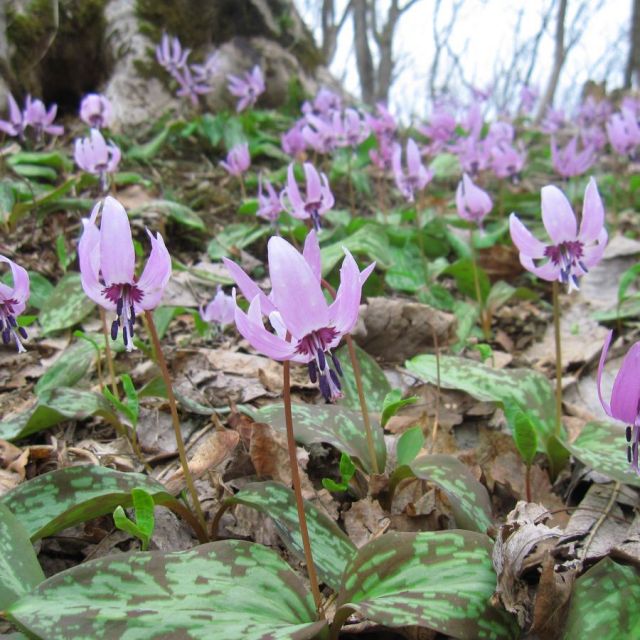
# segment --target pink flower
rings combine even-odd
[[[482,222],[485,216],[491,211],[493,204],[489,195],[483,190],[475,185],[469,176],[465,173],[456,190],[456,203],[459,216],[468,221],[476,223],[480,227],[482,227]]]
[[[601,387],[602,375],[612,337],[613,331],[610,331],[603,346],[599,363],[597,381],[599,398],[605,412],[611,417],[626,423],[627,457],[632,469],[640,475],[639,460],[640,422],[640,342],[636,342],[628,351],[617,374],[613,385],[610,404],[603,399]]]
[[[222,327],[226,326],[234,321],[234,316],[236,304],[233,296],[225,294],[221,287],[218,286],[216,294],[212,301],[204,308],[200,307],[200,315],[203,320],[209,323],[216,323]]]
[[[9,116],[9,120],[0,120],[0,130],[11,136],[17,136],[21,138],[27,125],[24,115],[13,97],[9,92],[8,96]]]
[[[392,166],[396,185],[401,193],[410,202],[414,202],[415,191],[421,191],[427,184],[432,179],[433,175],[422,163],[419,150],[414,140],[410,138],[407,142],[406,149],[406,163],[407,167],[406,172],[403,169],[401,161],[402,153],[402,147],[398,144],[394,145],[394,149],[392,159]]]
[[[281,145],[284,152],[293,157],[294,157],[300,154],[306,149],[307,143],[303,134],[303,128],[306,124],[306,120],[299,120],[286,132],[281,137]]]
[[[583,275],[602,258],[608,237],[604,224],[604,211],[595,180],[591,178],[585,191],[581,222],[579,232],[575,214],[569,202],[561,191],[556,186],[544,186],[541,191],[541,205],[543,222],[552,242],[546,245],[531,234],[513,212],[510,217],[510,227],[511,237],[520,252],[520,263],[529,271],[544,280],[551,281],[557,280],[567,285],[569,290],[578,289],[579,279]],[[541,264],[536,265],[535,260],[543,260]]]
[[[294,165],[292,162],[288,168],[288,174],[287,185],[280,194],[280,200],[284,209],[292,216],[299,219],[311,219],[315,230],[320,230],[320,217],[333,207],[335,200],[329,186],[328,179],[324,173],[319,174],[311,163],[303,163],[306,180],[306,191],[304,199],[302,196],[294,175]]]
[[[80,118],[88,125],[92,128],[98,129],[111,126],[112,108],[110,101],[103,95],[91,93],[85,96],[81,102],[80,111]]]
[[[27,96],[24,113],[25,128],[29,126],[33,127],[35,131],[38,141],[44,133],[54,136],[63,135],[64,129],[62,126],[53,124],[57,111],[57,105],[53,103],[47,111],[44,104],[41,100],[31,98],[31,96]]]
[[[111,142],[107,144],[102,135],[98,129],[91,129],[90,137],[76,139],[75,143],[74,156],[76,163],[82,170],[92,174],[99,175],[104,182],[106,174],[115,172],[119,163],[121,156],[119,148]]]
[[[564,149],[559,149],[553,136],[551,142],[552,163],[554,168],[558,174],[564,178],[580,175],[587,171],[591,167],[595,160],[593,149],[591,146],[585,146],[581,152],[577,152],[577,137],[573,137]]]
[[[251,163],[248,144],[246,143],[241,143],[233,147],[229,152],[225,161],[221,161],[219,164],[232,176],[239,177],[248,169]]]
[[[526,159],[526,153],[521,146],[518,150],[510,144],[499,144],[491,147],[491,167],[498,178],[508,178],[515,181],[524,167]]]
[[[606,124],[606,128],[609,140],[611,145],[618,154],[634,158],[636,153],[636,148],[640,143],[640,127],[637,122],[635,114],[629,109],[624,109],[619,113],[614,113]]]
[[[236,111],[240,112],[251,106],[254,106],[258,98],[265,90],[265,84],[262,72],[259,66],[256,65],[250,72],[246,72],[242,77],[231,75],[227,76],[229,81],[228,88],[233,95],[240,98],[236,107]]]
[[[157,62],[172,75],[177,71],[186,67],[188,57],[190,53],[190,49],[183,50],[180,42],[177,37],[170,38],[167,33],[163,33],[161,44],[157,46],[155,51]]]
[[[13,337],[19,353],[27,352],[20,339],[27,339],[27,333],[25,329],[17,325],[17,318],[24,310],[30,294],[30,282],[27,270],[0,254],[0,263],[8,264],[12,272],[13,288],[0,281],[0,333],[4,344],[8,345]]]
[[[139,279],[135,274],[135,254],[129,221],[125,209],[115,198],[108,196],[105,200],[97,203],[88,219],[83,219],[83,231],[78,247],[78,253],[82,286],[88,297],[107,310],[117,312],[111,327],[111,338],[115,340],[121,327],[125,346],[129,352],[133,349],[134,326],[137,313],[158,307],[171,273],[171,258],[159,233],[155,236],[147,230],[151,245],[151,254]],[[102,214],[99,230],[95,222],[100,210]]]
[[[278,218],[283,209],[279,196],[271,184],[268,180],[264,180],[264,185],[266,189],[266,193],[264,192],[262,174],[259,178],[258,205],[257,216],[267,220],[273,224],[277,223]]]
[[[284,239],[274,236],[268,242],[268,260],[272,290],[268,299],[237,265],[225,260],[228,269],[242,291],[249,294],[251,302],[247,314],[236,306],[235,319],[238,330],[256,350],[278,361],[288,360],[307,364],[311,382],[318,381],[322,395],[328,403],[342,396],[340,378],[342,374],[340,363],[332,352],[339,344],[343,335],[350,332],[357,321],[362,287],[374,264],[361,274],[351,254],[345,249],[345,257],[340,272],[340,283],[335,301],[328,305],[323,293],[320,282],[320,255],[315,234],[305,247],[306,255],[302,255]],[[276,333],[267,330],[263,323],[263,304],[267,307],[271,326]]]

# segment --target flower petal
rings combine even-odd
[[[577,227],[576,218],[570,203],[560,189],[552,185],[549,185],[542,188],[541,193],[541,204],[543,224],[554,244],[560,244],[567,241],[575,240],[577,236]]]
[[[546,245],[533,236],[529,231],[522,223],[515,213],[511,213],[509,220],[510,232],[512,240],[522,255],[532,258],[544,258]]]
[[[303,250],[303,256],[316,276],[319,282],[321,279],[321,257],[319,244],[315,230],[311,230],[306,237]]]
[[[241,267],[234,262],[228,259],[223,257],[223,261],[229,273],[246,299],[250,302],[257,296],[259,296],[262,310],[267,315],[276,310],[275,306],[267,296],[262,291],[258,286],[246,273]]]
[[[587,243],[595,240],[600,233],[604,225],[605,214],[603,204],[598,191],[597,185],[593,177],[590,179],[585,191],[579,237],[582,242]]]
[[[640,343],[636,342],[629,350],[624,359],[613,384],[611,399],[611,416],[629,425],[633,425],[637,422],[640,397]]]
[[[586,248],[584,250],[582,261],[588,268],[595,266],[601,260],[607,245],[608,234],[605,228],[603,226],[597,239],[597,244]]]
[[[135,256],[130,225],[127,214],[124,208],[115,198],[108,196],[105,200],[103,205],[100,229],[100,261],[102,275],[107,286],[114,284],[133,283],[135,260]]]
[[[12,272],[13,286],[8,297],[16,302],[12,305],[14,316],[18,316],[23,312],[30,294],[30,281],[26,269],[0,254],[0,262],[8,264]]]
[[[102,202],[98,202],[93,208],[90,218],[82,218],[83,232],[78,244],[78,254],[82,288],[89,298],[104,308],[110,310],[116,309],[116,305],[103,294],[105,287],[100,281],[100,232],[95,223]]]
[[[152,246],[151,253],[139,280],[136,285],[143,292],[143,297],[141,301],[135,305],[138,309],[149,310],[154,308],[159,304],[172,271],[171,262],[171,258],[160,233],[157,233],[156,238],[148,229],[147,231]]]
[[[520,255],[520,261],[524,268],[543,280],[550,281],[558,280],[560,275],[560,266],[555,264],[550,260],[538,267],[530,257],[522,253]]]
[[[604,400],[602,393],[601,386],[602,374],[613,334],[613,330],[610,330],[606,338],[601,353],[597,375],[597,389],[599,398],[602,406],[607,415],[612,416],[610,404]]]
[[[353,328],[357,321],[361,296],[362,283],[359,269],[351,253],[345,248],[345,258],[342,264],[340,272],[340,283],[336,297],[334,301],[329,308],[329,313],[331,317],[331,322],[337,331],[341,334],[349,333]]]
[[[305,162],[303,165],[306,179],[306,199],[307,203],[318,202],[321,200],[321,184],[319,175],[313,164]]]

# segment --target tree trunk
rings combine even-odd
[[[625,70],[624,85],[624,89],[631,89],[632,85],[640,86],[640,0],[633,0],[631,29],[630,30],[630,46],[629,53]]]
[[[364,103],[372,106],[375,102],[375,78],[373,61],[368,38],[369,31],[368,26],[368,8],[366,0],[354,0],[352,6],[356,60],[361,90],[361,98]]]

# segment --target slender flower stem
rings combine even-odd
[[[367,445],[373,471],[377,475],[380,471],[378,465],[370,418],[368,408],[364,394],[361,370],[352,338],[350,334],[345,334],[344,338],[347,345],[354,374],[365,431],[367,441]],[[336,290],[324,279],[321,280],[322,285],[330,294],[335,301],[336,295]]]
[[[482,297],[479,278],[477,254],[474,243],[474,232],[472,228],[470,235],[470,244],[472,267],[476,297],[479,309],[479,315],[484,338],[487,341],[491,339],[491,332],[488,314],[486,312],[485,305]]]
[[[112,392],[116,399],[119,399],[117,384],[114,365],[110,343],[110,335],[107,326],[105,310],[100,306],[99,309],[105,341],[105,352],[109,373]]]
[[[239,174],[239,179],[241,194],[241,196],[243,203],[246,199],[246,190],[243,176]]]
[[[187,486],[192,498],[193,506],[201,526],[206,531],[206,524],[191,472],[188,465],[184,443],[182,436],[176,402],[168,369],[161,347],[161,346],[151,311],[145,310],[145,317],[159,367],[167,390],[167,397],[169,402],[174,430],[180,461]]]
[[[429,452],[432,453],[435,445],[439,422],[441,388],[440,354],[439,344],[436,331],[434,327],[432,327],[432,336],[435,348],[436,364],[436,371],[437,375],[436,380],[436,393],[435,412],[432,430],[431,441],[429,449]]]
[[[555,279],[552,284],[553,316],[555,339],[556,361],[556,418],[555,435],[559,440],[561,436],[562,426],[562,375],[563,371],[561,347],[560,321],[561,311],[560,312],[558,283]]]
[[[290,390],[290,362],[286,359],[283,364],[283,400],[284,404],[288,451],[291,470],[292,482],[296,500],[296,504],[306,564],[315,605],[319,615],[321,611],[322,602],[316,570],[313,560],[305,513],[296,453],[296,447],[293,429],[293,423]]]
[[[525,481],[525,493],[527,502],[532,502],[531,483],[531,464],[526,464]]]
[[[355,214],[355,206],[354,191],[352,179],[352,158],[353,150],[349,146],[348,155],[347,166],[348,188],[350,208],[352,215]]]

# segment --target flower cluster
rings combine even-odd
[[[22,140],[26,131],[30,126],[33,130],[35,139],[39,143],[45,134],[53,136],[61,136],[65,129],[60,125],[54,124],[57,112],[57,104],[52,104],[48,110],[40,99],[34,99],[29,95],[27,96],[24,109],[20,109],[13,96],[8,94],[9,120],[0,120],[0,130],[12,137],[17,137]]]

